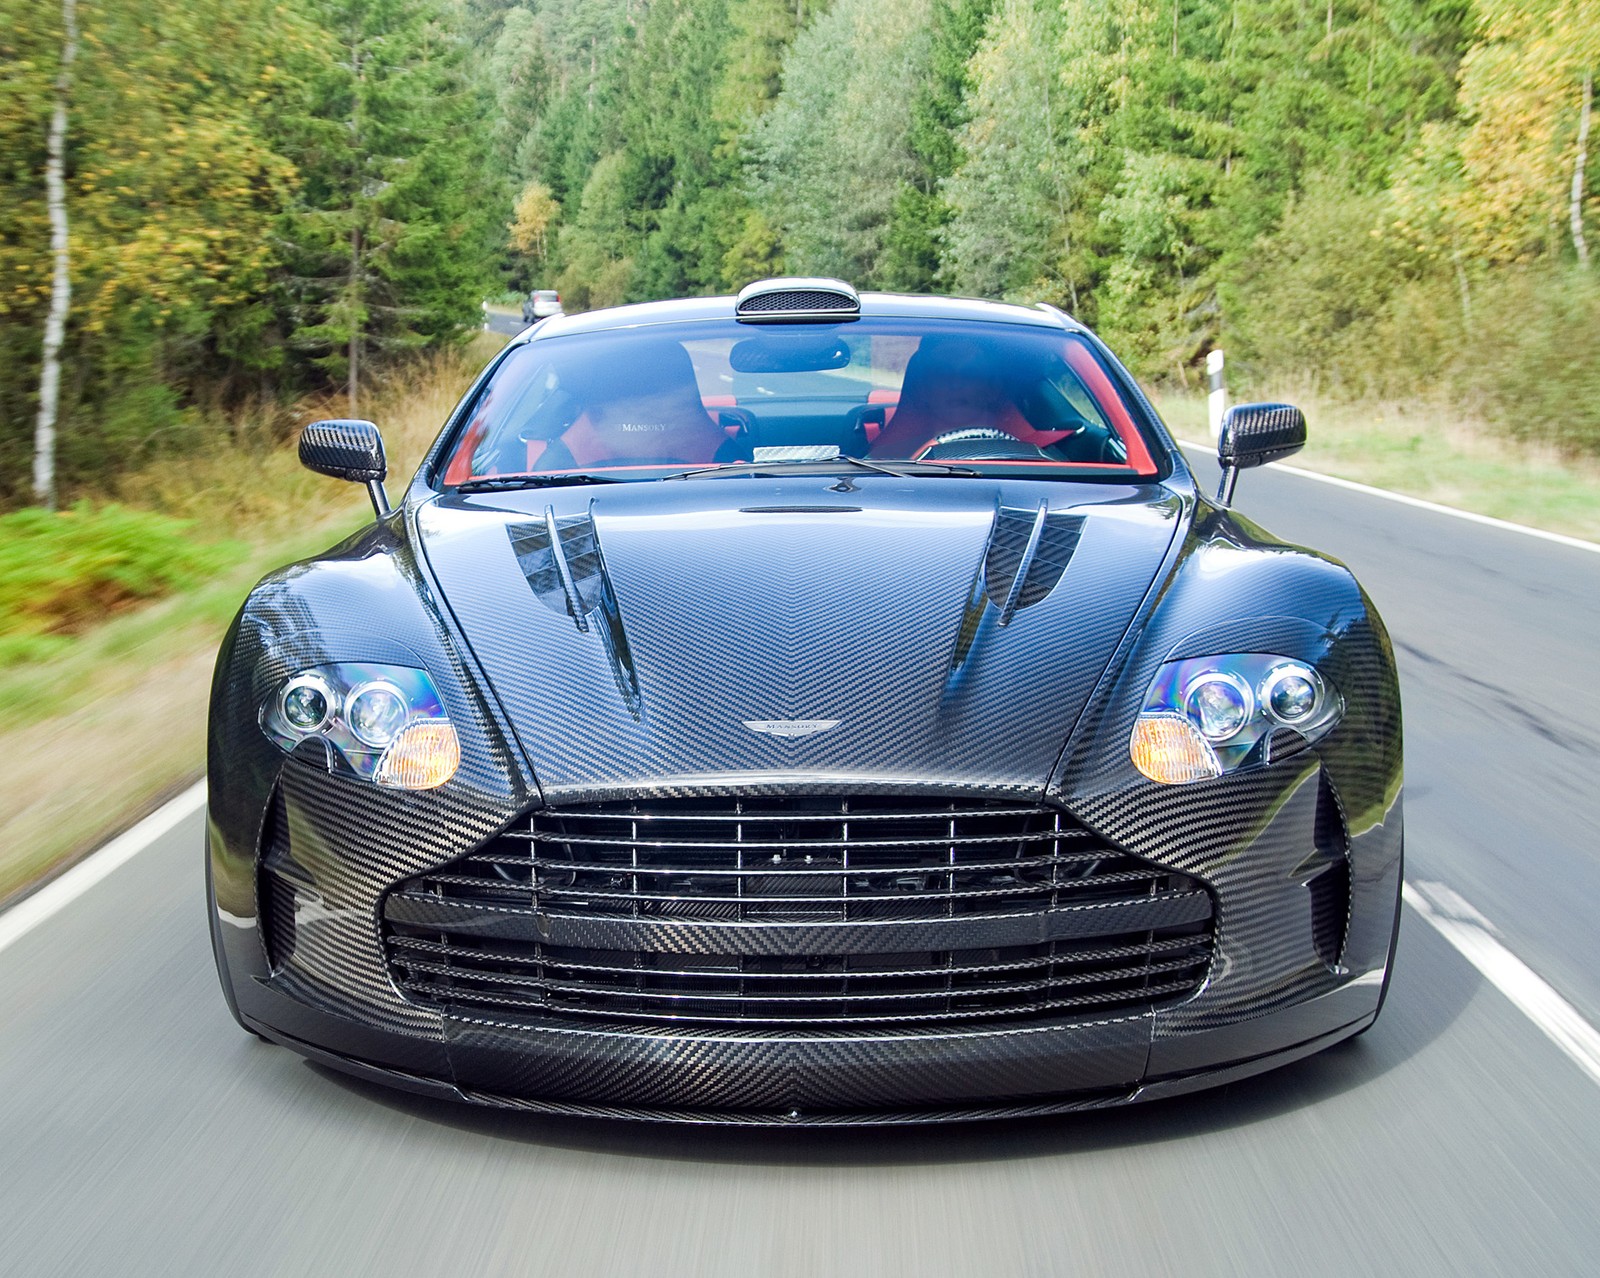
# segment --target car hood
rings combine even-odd
[[[1181,499],[1163,487],[944,479],[798,477],[619,484],[439,498],[416,510],[415,531],[447,605],[486,673],[551,803],[667,787],[680,793],[741,787],[991,790],[1008,796],[1041,793],[1061,749],[1158,570],[1184,513]]]

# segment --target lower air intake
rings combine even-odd
[[[1199,882],[1126,854],[1060,811],[982,802],[855,798],[667,800],[540,810],[472,854],[398,886],[386,900],[386,946],[393,979],[410,1000],[444,1011],[519,1013],[542,1019],[789,1026],[963,1023],[1137,1011],[1186,997],[1204,982],[1212,951],[1211,900]]]

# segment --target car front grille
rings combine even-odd
[[[540,810],[467,856],[400,885],[386,901],[386,945],[393,978],[408,999],[443,1010],[521,1012],[541,1017],[788,1026],[963,1021],[1130,1011],[1185,997],[1203,982],[1211,957],[1211,899],[1201,884],[1113,848],[1064,812],[979,800],[743,798],[708,800],[656,800]],[[1071,917],[1072,935],[1051,935],[1037,922]]]

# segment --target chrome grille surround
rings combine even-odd
[[[747,797],[700,800],[644,800],[535,811],[470,854],[399,885],[385,900],[385,943],[392,976],[405,998],[440,1010],[593,1021],[833,1027],[897,1023],[958,1024],[1142,1010],[1185,997],[1202,986],[1212,957],[1211,897],[1199,882],[1120,851],[1060,810],[978,800]]]

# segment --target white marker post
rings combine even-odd
[[[489,305],[486,300],[480,303],[483,314],[483,322],[482,327],[485,332],[491,331],[491,323],[489,311]]]
[[[1220,439],[1222,421],[1226,408],[1226,392],[1224,370],[1224,352],[1220,349],[1213,349],[1206,355],[1206,368],[1209,386],[1208,409],[1210,431],[1213,441]]]

